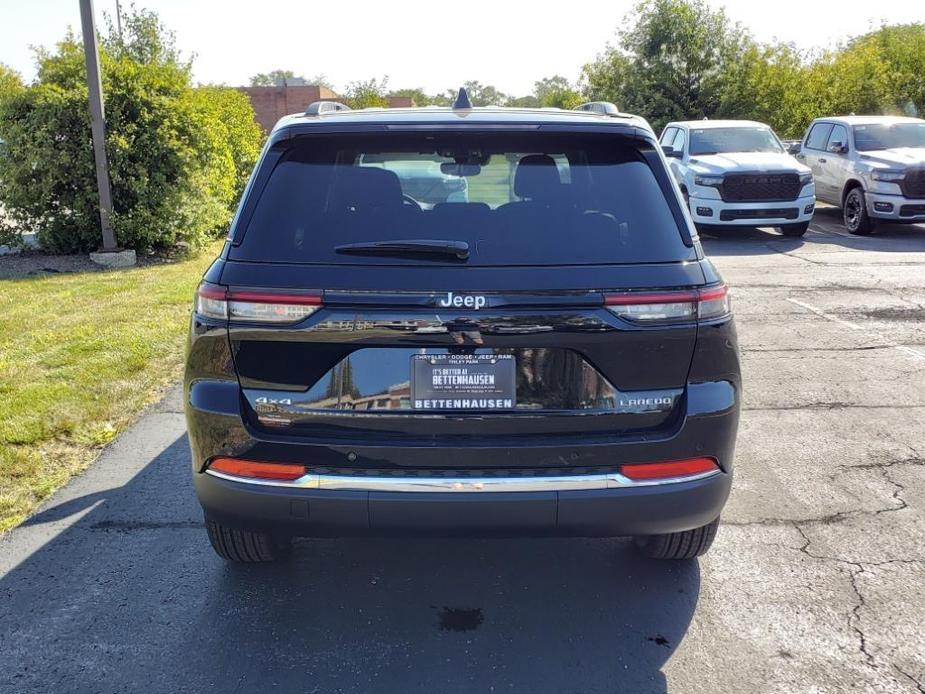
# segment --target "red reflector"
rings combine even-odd
[[[228,295],[228,300],[232,301],[297,305],[313,305],[318,306],[322,304],[322,297],[317,294],[284,293],[268,292],[236,291],[231,291]]]
[[[219,457],[212,460],[208,469],[231,475],[250,478],[280,480],[294,480],[305,475],[305,467],[300,465],[257,462],[223,457]]]
[[[629,479],[637,481],[662,479],[697,475],[718,470],[718,465],[714,459],[705,457],[669,462],[634,464],[625,464],[621,466],[621,473]]]

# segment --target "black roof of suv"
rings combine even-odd
[[[735,336],[724,285],[701,250],[654,135],[644,120],[618,113],[611,105],[590,105],[591,111],[474,108],[343,111],[334,105],[309,109],[315,114],[286,117],[274,129],[242,201],[225,248],[198,291],[187,360],[186,382],[194,477],[215,550],[230,560],[273,558],[291,535],[405,531],[467,531],[639,535],[644,550],[655,556],[693,556],[707,549],[730,484],[740,385]]]

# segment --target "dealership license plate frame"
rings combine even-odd
[[[513,410],[516,406],[516,371],[514,354],[468,354],[439,353],[411,355],[411,408],[418,411],[453,412],[472,412]],[[437,370],[451,370],[441,374]],[[473,382],[459,383],[467,379]],[[492,383],[481,382],[488,380]]]

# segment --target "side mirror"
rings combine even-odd
[[[676,158],[680,159],[683,157],[683,153],[674,149],[671,145],[662,145],[662,150],[665,156],[671,158]]]
[[[796,155],[802,151],[802,144],[799,142],[790,143],[787,147],[787,152],[792,155]]]
[[[829,152],[839,154],[843,154],[847,153],[848,149],[846,145],[839,141],[833,141],[828,148]]]

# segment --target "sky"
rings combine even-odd
[[[463,4],[434,0],[340,0],[335,2],[314,0],[135,0],[135,5],[156,11],[173,32],[184,55],[195,54],[194,77],[198,82],[246,85],[251,75],[278,68],[309,76],[323,73],[339,88],[351,81],[389,76],[389,88],[422,87],[429,92],[442,92],[472,78],[514,95],[530,94],[536,79],[557,74],[577,80],[583,65],[593,59],[615,35],[638,0],[532,0],[467,0]],[[724,7],[731,18],[742,23],[760,40],[792,42],[804,49],[827,48],[880,24],[925,21],[925,4],[920,0],[774,0],[707,0],[711,6]],[[32,46],[53,46],[71,26],[80,34],[79,0],[0,0],[0,60],[31,81],[35,72]],[[94,0],[98,26],[104,26],[103,13],[115,14],[116,0]],[[123,11],[131,0],[122,0]]]

